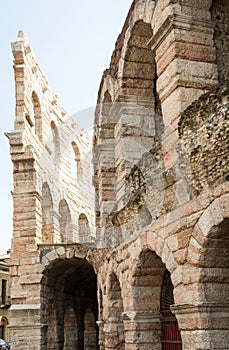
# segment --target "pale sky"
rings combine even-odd
[[[0,155],[1,177],[0,187],[1,191],[0,202],[0,255],[10,248],[12,233],[12,218],[13,214],[11,193],[12,187],[12,168],[10,159],[8,141],[3,132],[9,132],[13,129],[14,117],[14,95],[13,60],[11,52],[10,43],[16,40],[18,30],[23,30],[27,35],[36,57],[48,79],[50,87],[56,92],[64,106],[73,114],[94,106],[96,102],[97,94],[103,70],[108,68],[112,52],[114,48],[116,39],[120,32],[132,0],[37,0],[0,0],[1,9],[0,14]]]

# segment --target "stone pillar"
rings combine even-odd
[[[98,245],[103,246],[106,244],[106,222],[107,218],[114,207],[116,198],[114,185],[115,183],[114,150],[114,125],[109,115],[105,117],[97,127],[98,133],[98,140],[94,148],[94,163],[95,169],[94,184],[96,195],[96,217],[97,231]]]
[[[176,316],[181,331],[182,343],[182,350],[209,350],[214,349],[221,350],[219,349],[225,350],[229,349],[229,302],[197,302],[172,305],[171,310]]]
[[[117,177],[116,190],[118,206],[117,210],[121,210],[128,202],[129,198],[129,192],[126,187],[126,179],[133,167],[140,168],[140,162],[144,154],[150,151],[153,146],[155,135],[154,102],[152,97],[123,96],[119,96],[119,101],[115,103],[115,107],[111,112],[116,115],[115,138],[115,166],[117,170]]]
[[[115,315],[109,322],[105,322],[104,325],[104,345],[105,350],[124,350],[125,348],[125,341],[123,333],[123,324],[120,323],[118,319],[117,321]]]
[[[179,118],[181,113],[204,93],[215,87],[218,83],[218,72],[216,62],[216,54],[213,40],[214,28],[208,7],[204,8],[205,1],[198,2],[199,6],[203,6],[199,11],[196,9],[195,17],[184,13],[172,13],[161,20],[149,44],[155,55],[157,75],[157,90],[159,95],[165,129],[164,137],[162,143],[163,148],[167,151],[164,155],[165,166],[169,167],[175,163],[177,159],[176,147],[178,140],[178,135],[177,131]],[[192,7],[198,6],[189,1],[189,6]],[[175,12],[174,8],[171,12]],[[189,13],[192,13],[191,8]]]
[[[99,348],[100,350],[104,350],[105,348],[105,344],[104,329],[104,322],[102,321],[98,321],[96,322],[99,329],[99,333],[98,340]]]
[[[85,314],[84,319],[84,350],[97,350],[97,345],[98,341],[97,336],[97,327],[94,314],[92,310],[88,309]]]
[[[158,79],[157,84],[157,88],[162,106],[162,111],[166,124],[170,124],[178,117],[180,113],[203,93],[218,85],[218,79],[216,61],[216,54],[213,40],[214,26],[211,20],[210,14],[207,4],[205,8],[201,9],[195,16],[196,17],[182,13],[175,13],[168,15],[164,21],[159,25],[151,40],[150,45],[155,54]],[[193,3],[193,7],[197,6]]]
[[[149,310],[145,310],[143,311],[131,311],[123,313],[123,319],[125,330],[125,350],[149,350],[147,349],[161,350],[161,328],[160,315],[159,311]]]
[[[40,263],[39,254],[37,246],[41,239],[41,199],[37,189],[36,159],[31,148],[26,149],[23,144],[24,136],[23,132],[15,131],[6,135],[10,138],[11,153],[14,169],[13,212],[13,241],[11,255],[11,266],[10,270],[11,280],[11,286],[10,331],[12,335],[13,349],[40,349],[41,337],[40,297],[41,281],[43,268]]]
[[[41,334],[42,328],[40,324],[40,305],[36,304],[23,304],[19,305],[13,304],[10,310],[10,331],[12,343],[12,350],[21,350],[19,349],[28,350],[40,350],[41,338]]]

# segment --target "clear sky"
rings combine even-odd
[[[110,59],[117,37],[120,32],[132,0],[38,0],[34,1],[28,0],[0,0],[1,9],[0,14],[0,156],[1,176],[0,187],[1,191],[0,200],[0,253],[4,253],[11,245],[13,211],[11,194],[12,186],[12,168],[10,159],[8,141],[4,133],[13,130],[14,114],[14,94],[13,61],[9,42],[15,41],[18,30],[23,30],[27,35],[36,57],[48,79],[51,88],[56,92],[64,106],[73,114],[94,106],[96,102],[98,89],[103,70],[109,66]]]

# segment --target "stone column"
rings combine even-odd
[[[42,329],[40,311],[40,299],[41,281],[43,268],[40,263],[39,254],[37,246],[41,239],[41,227],[42,223],[41,216],[41,199],[37,189],[36,158],[31,148],[24,148],[24,132],[15,131],[6,135],[10,138],[11,154],[13,163],[14,179],[13,202],[13,240],[10,265],[11,287],[10,330],[14,349],[19,349],[32,350],[40,349]]]
[[[178,141],[178,135],[177,131],[180,115],[191,103],[199,98],[204,93],[215,87],[218,83],[218,74],[216,62],[216,54],[213,40],[214,28],[208,8],[197,11],[196,17],[181,13],[173,13],[169,15],[161,20],[149,44],[155,55],[157,75],[157,90],[159,95],[165,129],[164,137],[162,143],[163,147],[167,151],[164,157],[165,166],[169,167],[176,162],[177,158],[176,146]],[[200,1],[198,5],[202,5]],[[197,6],[193,3],[193,7]]]
[[[218,84],[218,76],[216,62],[216,54],[213,40],[214,26],[211,20],[210,13],[207,7],[198,12],[199,15],[193,16],[182,13],[174,13],[169,15],[161,22],[153,36],[150,43],[151,48],[155,53],[158,79],[157,84],[157,88],[162,106],[162,111],[166,124],[170,124],[178,117],[180,113],[204,92],[214,87]]]
[[[102,321],[98,321],[96,322],[99,329],[99,333],[98,331],[99,335],[98,338],[99,348],[100,350],[104,350],[105,349],[104,344],[105,346],[104,342],[105,344],[104,329],[104,322]]]
[[[22,349],[25,350],[41,350],[41,337],[42,327],[40,323],[40,304],[20,304],[22,305],[12,304],[10,311],[10,320],[11,322],[10,327],[10,331],[12,342],[12,350]]]
[[[221,302],[197,302],[181,304],[172,305],[171,310],[176,316],[181,331],[182,343],[182,350],[204,350],[219,349],[225,350],[229,349],[229,302]]]
[[[125,330],[125,350],[149,350],[147,349],[161,350],[161,329],[160,314],[158,310],[146,310],[142,311],[128,311],[123,314],[123,319]]]

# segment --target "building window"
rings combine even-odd
[[[3,279],[2,280],[2,287],[1,291],[2,299],[2,304],[5,305],[6,303],[6,294],[7,280]]]
[[[34,90],[32,93],[33,115],[33,119],[35,120],[35,133],[41,140],[42,138],[42,124],[41,111],[41,107],[39,99],[37,94]]]
[[[71,152],[72,153],[71,158],[72,159],[71,164],[71,172],[73,176],[77,176],[78,177],[82,174],[82,170],[81,157],[78,145],[74,142],[72,142],[71,145],[72,145]]]
[[[89,222],[87,216],[84,214],[80,214],[78,219],[79,233],[79,238],[80,242],[88,242],[90,239],[90,231]]]

